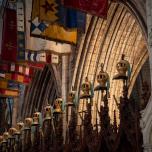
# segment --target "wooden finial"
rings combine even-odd
[[[88,82],[88,77],[86,75],[85,80],[85,82]]]
[[[122,54],[122,55],[121,59],[124,60],[125,56],[125,54]]]
[[[47,99],[47,105],[49,105],[49,99],[47,97],[46,101]]]
[[[74,89],[73,85],[71,90],[73,91]]]
[[[104,65],[102,62],[100,66],[101,67],[101,71],[103,71]]]
[[[117,133],[117,123],[116,114],[116,110],[114,110],[114,132]]]

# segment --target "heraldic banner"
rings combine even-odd
[[[91,14],[94,15],[104,18],[108,17],[107,16],[108,6],[108,0],[64,0],[64,4],[65,6],[75,8],[80,10]]]
[[[14,61],[15,63],[17,56],[17,23],[16,12],[17,11],[13,10],[6,8],[4,16],[3,30],[2,41],[2,49],[1,56],[2,60],[10,61]]]
[[[41,14],[40,19],[42,19],[40,20],[45,19],[46,20],[46,17],[45,18],[43,17],[45,16],[47,15],[48,16],[47,22],[54,20],[56,21],[57,20],[54,16],[58,13],[58,8],[57,10],[55,6],[58,4],[54,1],[50,1],[51,2],[47,4],[46,2],[50,2],[48,1],[46,1],[40,5],[38,2],[38,0],[33,0],[32,12],[31,15],[31,36],[33,36],[46,39],[52,40],[60,42],[70,43],[75,44],[77,43],[77,29],[66,29],[62,26],[56,23],[52,24],[53,23],[48,23],[40,21],[39,20],[39,14]],[[51,12],[54,14],[55,15],[52,15]],[[50,14],[51,15],[48,15],[46,14]],[[40,0],[41,3],[42,0]],[[50,8],[51,6],[52,8],[52,9]],[[44,9],[39,9],[42,8]]]

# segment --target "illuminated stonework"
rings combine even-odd
[[[116,72],[116,64],[120,59],[122,54],[125,54],[125,59],[129,61],[131,68],[131,73],[129,89],[129,94],[130,94],[137,76],[142,66],[148,57],[147,45],[141,29],[136,20],[134,16],[126,9],[124,5],[120,4],[114,4],[116,3],[110,5],[107,20],[105,20],[95,17],[88,16],[88,22],[86,34],[85,34],[80,42],[79,46],[77,62],[74,74],[73,84],[79,91],[80,85],[84,82],[86,75],[90,81],[96,86],[97,84],[97,75],[99,72],[101,63],[104,63],[104,70],[109,74],[110,80],[110,96],[109,101],[110,115],[113,120],[113,111],[116,109],[118,115],[117,107],[113,98],[114,94],[119,103],[118,96],[122,90],[122,83],[119,81],[113,81],[112,79]],[[101,97],[95,93],[94,100],[99,103]],[[77,80],[76,78],[76,74],[78,71]],[[94,112],[96,108],[94,104]],[[94,120],[96,116],[94,113]]]

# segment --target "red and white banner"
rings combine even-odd
[[[108,7],[108,0],[64,0],[64,5],[68,7],[70,7],[81,10],[82,11],[89,13],[93,15],[95,15],[100,17],[105,18],[107,17]]]
[[[23,75],[15,73],[8,73],[0,72],[0,78],[6,79],[7,80],[11,80],[18,83],[29,84],[31,82],[32,78],[28,76]]]
[[[34,68],[28,66],[12,63],[4,62],[0,62],[0,71],[6,72],[10,72],[15,73],[13,72],[20,74],[21,74],[32,77],[34,74],[34,70],[35,72]]]
[[[25,53],[25,59],[27,62],[42,63],[47,63],[45,64],[49,63],[50,65],[50,63],[54,64],[58,64],[59,62],[59,55],[57,54],[51,53],[48,51],[49,52],[45,51],[33,51],[27,50]]]
[[[26,50],[25,55],[25,60],[27,63],[29,67],[38,68],[43,69],[46,64],[58,64],[59,62],[59,54],[55,53],[51,53],[48,51],[36,51]]]
[[[15,97],[19,96],[19,91],[12,90],[6,89],[1,89],[0,87],[0,96],[7,97]]]
[[[13,80],[0,79],[0,88],[3,89],[15,90],[19,90],[19,86],[18,83],[11,81]]]

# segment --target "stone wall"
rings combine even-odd
[[[152,152],[152,140],[151,142],[152,132],[152,104],[151,99],[152,101],[152,97],[151,97],[148,103],[146,108],[141,112],[142,116],[141,121],[141,126],[143,134],[143,142],[144,152]],[[151,0],[147,0],[146,3],[147,20],[148,34],[148,39],[149,55],[150,70],[151,76],[151,85],[152,83],[152,2]]]

